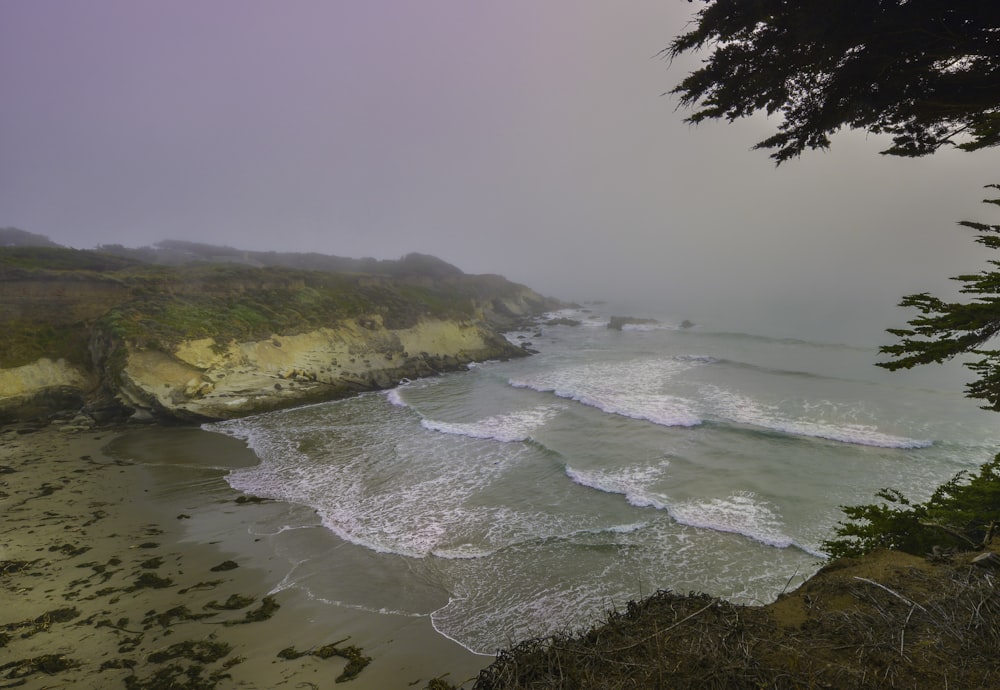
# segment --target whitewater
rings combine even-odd
[[[204,428],[244,440],[261,461],[257,466],[233,470],[226,479],[236,490],[309,508],[255,529],[281,537],[278,554],[291,564],[280,588],[299,587],[315,599],[392,615],[429,616],[438,632],[485,655],[526,637],[587,628],[608,610],[660,589],[704,592],[742,603],[765,603],[807,579],[824,561],[823,545],[842,516],[839,506],[873,501],[876,490],[891,486],[921,501],[941,482],[988,459],[999,445],[993,416],[961,396],[961,375],[890,374],[872,365],[879,358],[874,348],[677,325],[681,318],[617,331],[606,328],[608,316],[594,307],[551,315],[579,321],[579,326],[539,324],[507,337],[538,352],[527,359],[477,363],[467,371],[403,383],[390,391],[210,425]],[[320,549],[310,533],[318,529],[336,534],[337,547]]]

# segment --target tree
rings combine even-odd
[[[900,306],[917,308],[921,315],[911,320],[908,329],[888,329],[901,340],[896,344],[883,347],[879,350],[895,359],[877,364],[891,371],[928,363],[941,363],[960,354],[973,354],[980,358],[964,364],[980,376],[966,387],[967,397],[985,400],[984,408],[1000,412],[1000,351],[980,348],[1000,333],[1000,270],[1000,261],[990,260],[994,270],[984,270],[979,273],[958,276],[953,279],[964,283],[960,293],[976,296],[969,302],[946,302],[925,292],[904,297]],[[1000,249],[1000,226],[962,220],[959,225],[979,231],[976,241],[992,249]],[[985,199],[984,203],[1000,205],[1000,199]],[[993,184],[986,187],[1000,189],[1000,185]]]
[[[976,474],[963,471],[937,488],[925,503],[912,503],[896,490],[884,489],[876,493],[885,503],[842,507],[849,521],[840,523],[836,531],[837,537],[824,542],[823,548],[833,556],[858,556],[877,548],[895,549],[918,555],[934,552],[935,548],[966,550],[986,547],[993,538],[1000,520],[1000,455],[980,467]]]
[[[1000,3],[995,0],[705,0],[691,30],[676,38],[664,52],[672,58],[708,47],[708,58],[673,90],[683,105],[696,109],[686,120],[694,124],[711,119],[735,120],[762,111],[783,117],[775,134],[756,144],[780,164],[808,149],[828,149],[831,135],[845,127],[892,135],[893,145],[881,153],[904,156],[925,156],[947,145],[969,151],[1000,145]],[[921,553],[938,546],[958,548],[983,547],[991,541],[1000,522],[1000,454],[974,474],[961,473],[938,488],[926,503],[912,503],[896,490],[884,489],[877,494],[883,503],[843,507],[848,521],[839,523],[835,537],[823,545],[831,555],[859,555],[879,546]],[[915,308],[921,313],[904,329],[889,329],[900,341],[880,350],[892,359],[878,365],[893,370],[970,354],[979,358],[965,364],[979,375],[967,388],[967,396],[986,401],[985,409],[1000,411],[1000,350],[983,348],[1000,333],[1000,260],[990,260],[991,269],[954,278],[963,283],[961,293],[974,296],[967,302],[948,302],[924,292],[905,297],[900,305]],[[979,232],[977,241],[992,249],[1000,249],[1000,226],[964,221],[959,224]],[[984,201],[1000,206],[1000,198]]]
[[[777,132],[754,146],[769,151],[779,165],[807,149],[828,149],[830,135],[845,127],[892,135],[893,145],[882,153],[905,156],[923,156],[947,145],[969,151],[1000,144],[1000,1],[983,0],[705,0],[691,30],[676,38],[663,53],[672,58],[707,47],[712,51],[701,65],[670,92],[679,95],[681,103],[696,110],[685,120],[694,124],[711,119],[737,120],[759,111],[783,116]]]
[[[857,556],[879,547],[897,549],[918,555],[932,551],[935,546],[956,549],[983,548],[990,543],[1000,522],[1000,454],[982,466],[976,474],[962,472],[938,488],[926,503],[912,503],[895,489],[883,489],[876,494],[883,503],[841,507],[848,519],[838,524],[835,537],[824,542],[824,549],[833,556]],[[900,306],[915,307],[921,314],[909,322],[910,329],[888,329],[901,340],[896,344],[882,347],[880,351],[894,359],[877,364],[892,371],[929,363],[940,363],[958,355],[971,354],[979,358],[964,364],[978,374],[978,379],[967,385],[966,397],[985,400],[984,408],[1000,412],[1000,351],[981,347],[1000,332],[1000,261],[990,260],[993,269],[953,278],[963,283],[960,293],[975,295],[969,302],[947,302],[927,293],[904,296]],[[992,249],[1000,249],[1000,226],[962,220],[959,225],[978,231],[977,241]],[[1000,205],[1000,199],[985,199],[985,203]],[[1000,185],[988,185],[989,188],[1000,189]]]

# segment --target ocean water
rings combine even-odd
[[[515,343],[529,342],[539,354],[515,361],[478,363],[461,372],[410,382],[385,392],[210,425],[204,428],[244,440],[260,459],[259,465],[232,470],[226,480],[238,490],[307,507],[253,528],[277,537],[278,550],[290,565],[280,588],[300,588],[319,600],[377,612],[430,617],[437,631],[475,652],[489,654],[522,638],[585,629],[610,610],[658,589],[704,592],[743,603],[765,603],[804,582],[823,562],[822,544],[842,515],[838,506],[872,501],[878,488],[893,487],[918,500],[961,469],[973,469],[1000,449],[996,418],[961,395],[967,373],[957,367],[894,374],[875,368],[875,348],[757,335],[703,327],[680,329],[668,318],[657,325],[608,330],[606,314],[577,311],[560,314],[583,321],[579,326],[547,326],[507,335]],[[315,528],[335,534],[335,548],[316,549]]]

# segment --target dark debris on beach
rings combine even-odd
[[[276,597],[236,590],[232,579],[202,579],[213,571],[223,573],[238,566],[231,560],[200,573],[171,549],[169,539],[149,541],[150,536],[166,534],[158,525],[141,525],[129,533],[114,532],[123,525],[106,519],[108,505],[65,498],[62,494],[78,494],[69,475],[56,482],[19,484],[14,478],[30,476],[32,464],[50,461],[27,449],[7,455],[1,474],[6,514],[0,530],[7,558],[0,560],[0,596],[35,602],[39,609],[17,620],[4,620],[0,611],[0,688],[55,686],[122,687],[131,690],[208,690],[231,686],[235,669],[245,661],[228,637],[234,626],[255,625],[272,618],[281,607]],[[304,654],[313,659],[339,659],[342,665],[331,666],[331,675],[340,681],[354,679],[371,660],[357,646],[341,646],[341,642],[318,645]],[[113,539],[122,549],[109,558],[94,560],[93,538]],[[42,533],[39,520],[47,526],[63,523],[64,529],[44,531],[52,538],[47,542],[13,536]],[[164,595],[152,591],[176,594],[176,605],[159,610],[149,608],[151,601],[164,601]]]

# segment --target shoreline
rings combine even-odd
[[[0,426],[0,504],[6,516],[0,532],[0,588],[13,603],[0,616],[0,647],[7,662],[0,663],[0,688],[69,685],[75,688],[135,687],[189,687],[239,687],[244,688],[329,687],[352,663],[360,672],[343,687],[360,689],[424,687],[436,677],[458,685],[473,680],[493,657],[475,654],[435,631],[428,615],[406,616],[372,612],[312,599],[303,591],[282,581],[294,568],[276,552],[272,535],[254,534],[251,526],[276,511],[311,512],[303,506],[251,499],[228,486],[223,476],[229,469],[256,464],[257,458],[241,441],[193,427],[84,428],[51,424],[43,428]],[[319,526],[332,549],[338,538]]]

